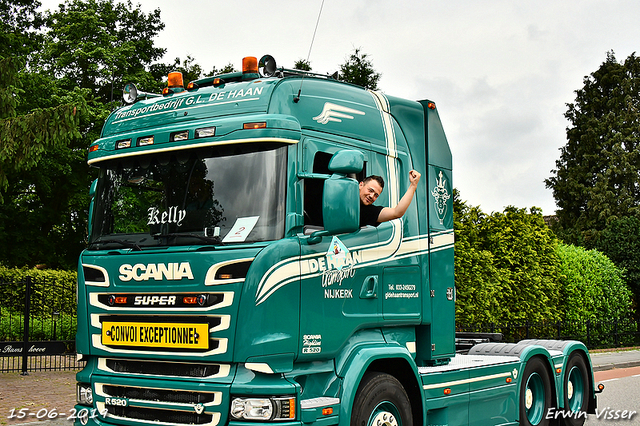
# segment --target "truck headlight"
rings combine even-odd
[[[81,383],[77,383],[77,403],[82,405],[93,406],[93,396],[91,386],[90,384]]]
[[[274,397],[270,398],[266,397],[250,398],[238,397],[232,399],[230,413],[233,418],[241,420],[247,420],[262,421],[269,420],[273,421],[290,420],[295,419],[295,411],[296,401],[294,397]]]

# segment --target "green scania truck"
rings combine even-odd
[[[77,352],[87,365],[77,375],[77,423],[83,425],[325,426],[506,425],[581,424],[596,407],[596,387],[586,346],[575,341],[484,342],[463,353],[456,353],[452,157],[435,102],[403,100],[312,73],[278,68],[271,56],[243,59],[243,71],[193,81],[184,87],[180,74],[171,73],[163,94],[143,93],[130,83],[124,90],[126,105],[110,114],[100,136],[89,148],[88,163],[100,170],[91,190],[89,245],[79,259]],[[367,175],[382,175],[386,184],[376,204],[394,206],[409,184],[406,177],[413,168],[424,175],[404,217],[374,226],[360,227],[358,182]]]

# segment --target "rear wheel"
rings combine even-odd
[[[364,375],[355,397],[351,418],[351,426],[413,426],[413,421],[410,400],[401,383],[391,375],[384,373],[372,372]]]
[[[565,370],[565,374],[563,383],[564,395],[564,409],[571,412],[572,416],[563,416],[562,420],[565,425],[572,426],[579,426],[583,425],[586,419],[586,412],[588,405],[589,376],[587,366],[583,357],[574,353],[570,357]]]
[[[532,358],[526,364],[521,381],[520,390],[519,413],[520,420],[519,424],[525,426],[549,425],[549,420],[545,418],[552,404],[552,395],[551,382],[543,361],[539,358]]]

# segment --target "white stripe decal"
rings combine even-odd
[[[423,389],[426,390],[448,387],[465,384],[473,383],[482,381],[495,379],[505,377],[511,377],[510,371],[505,373],[501,373],[492,375],[473,378],[454,381],[429,385],[423,385]]]
[[[390,222],[394,225],[391,237],[386,241],[376,244],[371,244],[350,248],[350,251],[361,251],[361,262],[354,265],[355,269],[411,257],[422,256],[439,251],[454,248],[454,231],[441,232],[430,238],[434,239],[431,243],[428,235],[417,236],[402,240],[402,221],[398,219]],[[264,302],[276,291],[286,285],[299,280],[307,280],[322,275],[322,271],[310,271],[308,260],[323,258],[327,253],[313,253],[302,257],[285,259],[272,266],[265,274],[258,286],[256,297],[256,306]]]
[[[389,112],[389,104],[387,99],[382,93],[378,92],[370,91],[373,97],[375,103],[380,112],[385,138],[387,153],[387,166],[388,180],[389,204],[395,206],[399,201],[399,186],[397,166],[397,146],[394,126],[392,118]]]

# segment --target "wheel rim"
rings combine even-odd
[[[368,422],[368,426],[402,426],[402,422],[400,417],[399,412],[393,403],[386,401],[378,404],[372,412],[370,417],[370,421]]]
[[[524,398],[526,414],[528,420],[530,424],[535,425],[539,424],[543,417],[545,405],[545,392],[542,377],[537,373],[533,373],[528,379],[526,385]]]
[[[584,379],[580,369],[575,365],[569,372],[567,384],[567,396],[569,408],[571,412],[578,412],[582,407],[585,392]]]

